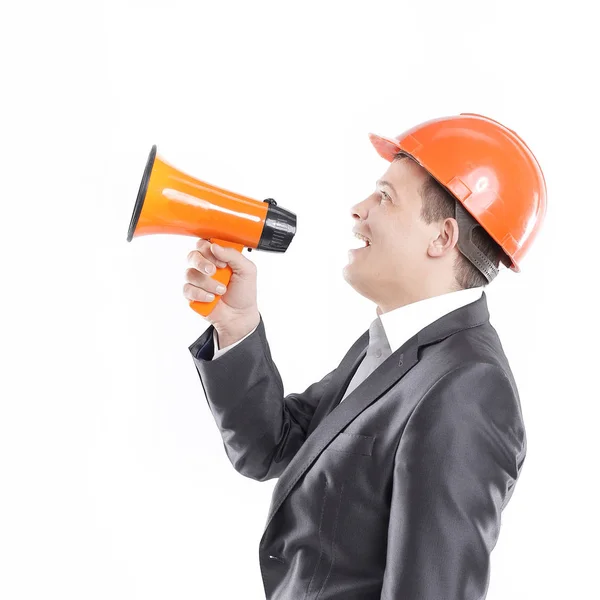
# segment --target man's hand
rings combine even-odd
[[[221,295],[220,300],[208,316],[203,317],[213,324],[219,336],[219,346],[224,347],[242,338],[260,322],[260,315],[257,304],[257,269],[255,264],[234,248],[217,246],[202,238],[196,243],[196,249],[189,253],[187,259],[191,267],[186,270],[186,282],[183,289],[184,297],[191,301],[210,302],[215,297],[210,294]],[[226,289],[210,276],[216,272],[216,266],[223,268],[228,264],[233,271],[229,284]]]

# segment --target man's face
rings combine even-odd
[[[420,188],[427,178],[427,172],[412,160],[406,158],[392,162],[376,184],[375,191],[365,199],[351,208],[354,224],[353,229],[371,240],[371,246],[349,250],[349,263],[344,267],[343,274],[346,281],[359,293],[377,303],[384,312],[398,306],[421,299],[428,270],[431,266],[427,253],[428,246],[437,236],[435,223],[428,226],[420,217],[422,203]]]

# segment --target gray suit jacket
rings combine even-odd
[[[498,538],[502,511],[512,494],[526,454],[526,438],[518,391],[495,328],[490,324],[485,292],[479,300],[446,314],[421,330],[399,348],[341,403],[338,403],[367,349],[368,329],[356,340],[338,367],[300,393],[284,394],[282,381],[271,356],[262,317],[257,331],[213,362],[212,325],[189,347],[212,413],[221,432],[225,451],[236,471],[259,482],[278,477],[259,550],[260,566],[267,600],[482,600],[486,595],[490,573],[490,554]]]

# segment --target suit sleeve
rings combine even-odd
[[[285,396],[281,377],[272,359],[266,336],[262,314],[260,322],[255,330],[224,354],[212,361],[214,349],[213,326],[209,327],[189,348],[209,406],[221,434],[226,454],[235,469],[244,476],[260,481],[279,477],[306,439],[309,425],[325,389],[330,381],[335,369],[301,393],[292,393]]]
[[[490,574],[490,555],[499,535],[502,511],[511,496],[525,457],[526,441],[517,392],[501,369],[492,364],[473,364],[460,367],[445,375],[425,394],[408,420],[395,454],[386,561],[381,598],[385,600],[482,600],[487,593]]]
[[[225,348],[221,349],[219,348],[219,344],[218,335],[215,329],[213,327],[213,334],[214,354],[212,360],[214,360],[228,351],[234,347],[255,331],[256,327],[254,329],[241,339],[231,344]]]

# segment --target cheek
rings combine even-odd
[[[385,224],[380,235],[384,242],[382,245],[388,249],[395,249],[399,251],[412,247],[416,240],[416,236],[417,232],[410,222],[407,223],[399,219],[394,219],[390,218]]]
[[[395,222],[390,222],[384,233],[379,234],[382,237],[376,238],[380,243],[378,244],[379,258],[389,264],[394,263],[402,264],[405,269],[415,262],[422,253],[426,246],[426,242],[422,232],[418,227],[411,223]]]

